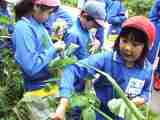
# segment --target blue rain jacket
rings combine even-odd
[[[148,56],[148,58],[151,63],[152,64],[153,64],[158,54],[158,53],[160,46],[160,33],[159,35],[160,31],[160,0],[156,0],[155,3],[151,9],[149,13],[149,18],[154,24],[156,28],[156,39],[153,46],[150,50]]]
[[[75,55],[78,59],[83,59],[89,56],[88,45],[90,42],[90,35],[89,31],[82,28],[80,24],[80,19],[78,18],[76,22],[75,22],[71,28],[71,29],[68,30],[68,35],[64,37],[64,40],[66,44],[72,43],[71,42],[79,45],[79,48],[76,50]]]
[[[73,22],[73,18],[72,17],[66,9],[62,6],[60,6],[57,10],[57,11],[51,14],[48,19],[45,23],[46,24],[44,24],[46,28],[49,32],[51,34],[53,32],[53,28],[51,27],[55,27],[53,25],[54,21],[55,23],[57,19],[60,18],[64,20],[64,22],[65,20],[68,26],[69,29],[71,27]]]
[[[7,18],[8,16],[9,21],[10,21],[8,25],[7,23],[7,26],[1,23],[0,24],[0,30],[1,30],[6,27],[7,27],[9,33],[11,34],[12,33],[14,29],[13,20],[14,19],[10,9],[8,6],[6,9],[2,9],[0,6],[0,17],[6,16]]]
[[[110,52],[106,51],[108,52],[104,52],[97,54],[93,55],[85,59],[78,62],[77,64],[71,65],[65,68],[62,79],[61,78],[60,91],[60,95],[63,97],[70,97],[72,93],[75,89],[75,81],[79,80],[83,81],[84,80],[86,76],[95,74],[95,71],[92,69],[84,67],[83,63],[84,64],[88,64],[93,66],[107,73],[112,76],[123,90],[127,93],[128,89],[129,82],[134,80],[137,83],[143,83],[142,85],[138,84],[134,87],[132,88],[136,88],[137,93],[133,93],[137,96],[141,96],[144,97],[145,101],[147,102],[149,98],[149,95],[151,91],[152,68],[151,64],[147,60],[146,59],[145,64],[142,68],[138,65],[137,65],[133,68],[128,68],[123,64],[125,64],[122,58],[117,53],[112,51]],[[112,85],[108,82],[105,80],[107,80],[104,76],[100,76],[94,83],[94,87],[97,96],[101,102],[101,104],[100,109],[107,114],[113,116],[110,112],[107,106],[106,106],[108,101],[115,97],[117,97],[116,93],[113,89]],[[104,118],[99,114],[97,114],[97,120],[104,120]]]
[[[80,20],[78,17],[77,20],[73,25],[71,28],[71,29],[68,30],[64,37],[64,40],[67,45],[71,44],[69,43],[74,43],[78,45],[79,45],[79,48],[75,51],[74,55],[78,58],[76,59],[83,59],[89,56],[90,55],[89,50],[89,45],[91,42],[91,33],[87,30],[82,28],[80,24]],[[78,91],[83,91],[84,87],[84,83],[85,85],[84,81],[80,81],[76,83],[80,84],[76,87]],[[100,37],[102,33],[103,30],[105,30],[101,27],[99,27],[96,36],[99,41],[98,37]],[[100,40],[101,44],[103,43]]]
[[[48,64],[56,55],[56,50],[57,49],[53,48],[53,44],[49,35],[47,31],[41,23],[37,22],[34,18],[30,17],[26,18],[24,16],[21,20],[16,23],[15,30],[12,37],[13,46],[13,50],[15,54],[15,58],[17,62],[20,66],[23,72],[24,81],[24,85],[26,90],[30,90],[37,89],[43,87],[45,85],[43,81],[50,78],[51,76],[49,72],[48,71]]]
[[[124,20],[128,19],[127,18],[125,14],[125,10],[126,11],[124,6],[121,0],[113,0],[115,1],[111,0],[105,0],[106,8],[106,18],[109,24],[111,24],[111,26],[110,26],[108,34],[119,34],[119,33],[121,29],[121,25],[124,21]]]

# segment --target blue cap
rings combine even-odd
[[[84,12],[85,12],[90,16],[94,18],[97,23],[98,24],[103,27],[104,27],[105,23],[106,12],[105,9],[105,4],[103,2],[97,1],[87,1],[82,9]]]

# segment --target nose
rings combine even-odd
[[[134,49],[132,45],[132,44],[129,43],[124,46],[124,50],[129,53],[131,53],[132,49]]]

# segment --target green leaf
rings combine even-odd
[[[74,94],[70,99],[70,104],[71,108],[78,107],[76,106],[83,108],[87,106],[88,106],[88,101],[87,97],[83,96],[85,95],[80,95]]]
[[[10,22],[9,18],[6,16],[0,16],[0,23],[6,25],[8,25]]]
[[[64,67],[70,64],[72,64],[76,63],[77,60],[74,58],[67,57],[63,58],[57,57],[57,58],[51,61],[49,65],[50,70],[53,69],[53,70],[56,69],[64,69]]]
[[[85,109],[82,111],[82,116],[83,120],[96,120],[96,115],[94,110],[90,107]]]

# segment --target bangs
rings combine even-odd
[[[144,43],[145,46],[148,46],[148,38],[145,32],[141,30],[134,28],[128,27],[126,27],[122,29],[120,33],[120,37],[123,37],[131,40],[134,41],[142,43]]]

